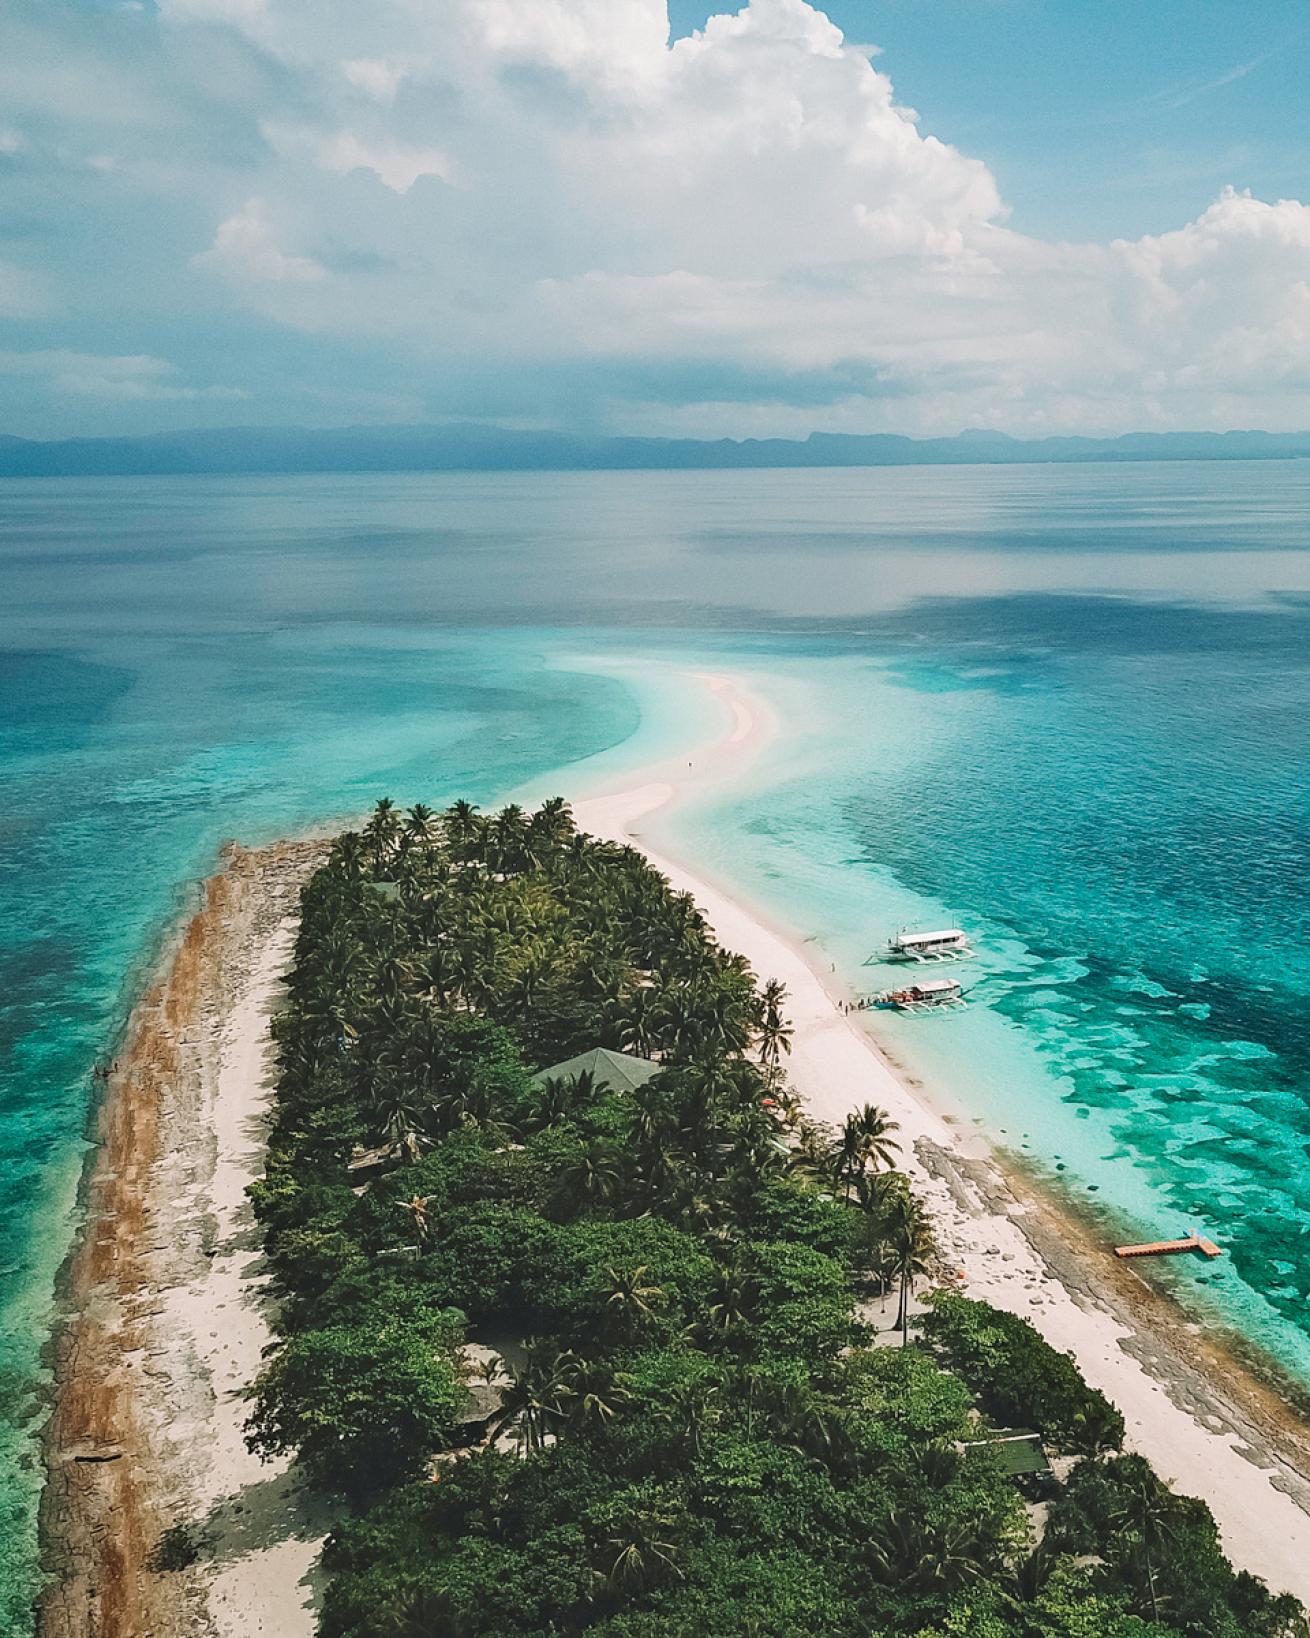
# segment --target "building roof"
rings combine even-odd
[[[532,1077],[533,1086],[544,1084],[548,1080],[571,1080],[585,1073],[591,1076],[595,1086],[609,1090],[632,1091],[657,1073],[661,1066],[647,1059],[601,1047],[577,1055],[563,1062],[542,1070]]]
[[[1050,1472],[1050,1464],[1044,1450],[1040,1436],[1031,1430],[1011,1429],[988,1430],[984,1438],[965,1442],[968,1449],[987,1445],[995,1450],[1003,1473],[1009,1477]]]

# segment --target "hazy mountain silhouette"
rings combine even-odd
[[[1260,459],[1310,456],[1310,433],[1269,433],[1260,431],[1136,433],[1106,439],[1070,436],[1023,440],[988,431],[970,431],[952,437],[916,438],[893,434],[853,435],[814,432],[805,439],[695,440],[537,432],[469,425],[392,425],[323,429],[253,427],[45,441],[0,435],[0,476],[204,474],[377,471],[595,470],[898,466],[944,464],[1063,463],[1101,461]]]

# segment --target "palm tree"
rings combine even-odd
[[[539,1451],[567,1418],[573,1397],[572,1379],[576,1357],[570,1352],[556,1352],[540,1340],[528,1343],[523,1364],[510,1373],[510,1382],[502,1397],[502,1410],[492,1425],[490,1436],[492,1442],[510,1428],[515,1428],[520,1450]]]
[[[594,1139],[579,1150],[574,1160],[561,1172],[552,1195],[552,1205],[556,1213],[572,1218],[582,1211],[601,1205],[613,1198],[620,1186],[622,1174],[618,1153],[611,1142],[601,1139]]]
[[[340,870],[343,877],[348,881],[359,880],[365,855],[365,845],[362,837],[357,832],[349,831],[339,837],[332,850],[330,864]]]
[[[428,843],[435,837],[435,815],[432,809],[421,803],[417,803],[408,810],[405,821],[406,834],[413,843]]]
[[[377,868],[385,867],[393,858],[401,829],[401,822],[394,803],[390,798],[382,798],[375,806],[373,813],[362,834]]]
[[[683,1381],[672,1389],[654,1414],[655,1420],[670,1430],[670,1448],[676,1452],[691,1450],[698,1459],[703,1455],[705,1438],[718,1426],[721,1419],[718,1387],[701,1380]]]
[[[667,1297],[662,1287],[647,1281],[647,1265],[638,1265],[632,1268],[620,1270],[610,1267],[606,1271],[610,1286],[605,1300],[614,1330],[620,1337],[633,1338],[651,1326]]]
[[[384,1142],[396,1149],[407,1159],[415,1159],[421,1151],[423,1127],[431,1107],[406,1083],[388,1076],[374,1084],[371,1105],[378,1133]]]
[[[727,1340],[750,1322],[758,1311],[762,1298],[762,1287],[755,1273],[740,1264],[724,1264],[720,1268],[710,1292],[706,1310],[707,1321],[705,1326],[707,1337]]]
[[[443,1638],[467,1638],[476,1630],[470,1618],[459,1606],[454,1594],[446,1588],[432,1586],[427,1582],[398,1579],[382,1593],[382,1600],[371,1613],[378,1623],[378,1630],[392,1634],[394,1638],[430,1638],[439,1632]]]
[[[760,1012],[756,1035],[761,1064],[771,1082],[777,1080],[780,1070],[780,1055],[791,1051],[793,1030],[786,1021],[782,1008],[787,996],[786,986],[774,978],[766,983],[760,999]]]
[[[678,1519],[675,1514],[660,1507],[633,1508],[609,1539],[608,1546],[613,1555],[604,1583],[614,1593],[639,1594],[669,1580],[681,1578],[682,1572],[679,1564]]]
[[[574,1356],[567,1368],[567,1382],[571,1403],[568,1415],[569,1426],[583,1432],[598,1432],[604,1429],[632,1399],[628,1376],[606,1361]]]
[[[973,1520],[956,1518],[932,1519],[919,1514],[909,1518],[893,1506],[878,1537],[870,1543],[869,1554],[874,1571],[882,1581],[904,1593],[951,1593],[986,1574],[988,1548]]]
[[[888,1135],[899,1130],[899,1123],[891,1119],[886,1110],[867,1103],[858,1111],[856,1118],[861,1140],[861,1151],[867,1166],[876,1171],[882,1168],[893,1169],[900,1150],[900,1143]]]
[[[572,813],[566,801],[561,797],[554,797],[545,801],[529,821],[529,829],[536,832],[546,840],[552,848],[562,847],[575,833],[575,828]]]
[[[802,1116],[796,1131],[796,1141],[790,1157],[790,1169],[817,1184],[828,1186],[833,1182],[833,1157],[835,1141],[831,1128]]]
[[[1152,1622],[1160,1621],[1159,1598],[1156,1586],[1156,1564],[1161,1549],[1175,1537],[1179,1521],[1179,1512],[1175,1499],[1160,1482],[1147,1464],[1130,1458],[1120,1463],[1116,1473],[1114,1521],[1134,1538],[1140,1547]]]
[[[891,1257],[893,1274],[899,1281],[900,1292],[897,1325],[901,1330],[903,1347],[908,1343],[909,1299],[916,1277],[928,1271],[928,1259],[932,1250],[932,1237],[928,1222],[917,1201],[906,1195],[897,1205],[889,1222],[888,1247]]]
[[[453,804],[443,817],[446,838],[454,858],[464,864],[471,863],[475,847],[480,839],[484,822],[473,804],[461,799]]]
[[[656,992],[648,985],[643,984],[621,999],[616,1010],[615,1024],[619,1049],[650,1057],[656,1039]]]
[[[862,1109],[854,1111],[847,1117],[833,1152],[833,1174],[836,1182],[845,1184],[845,1198],[849,1200],[852,1189],[869,1169],[876,1171],[881,1167],[892,1168],[901,1145],[889,1135],[899,1129],[899,1124],[891,1119],[885,1110],[867,1103]]]

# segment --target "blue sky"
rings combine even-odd
[[[1110,432],[1136,427],[1310,426],[1310,108],[1301,84],[1310,54],[1310,8],[1301,0],[830,0],[763,0],[715,17],[698,0],[487,0],[9,0],[0,70],[0,432],[47,436],[203,425],[449,419],[707,435],[836,430]]]
[[[851,40],[876,42],[901,95],[920,113],[926,129],[987,161],[1012,208],[1011,225],[1044,237],[1109,238],[1164,231],[1198,215],[1228,183],[1268,198],[1305,196],[1310,185],[1310,7],[1302,0],[834,0],[825,9]],[[676,34],[700,27],[711,10],[702,0],[671,0],[670,19]]]

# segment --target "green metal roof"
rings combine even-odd
[[[989,1446],[995,1450],[1003,1473],[1009,1476],[1050,1472],[1050,1466],[1039,1435],[1029,1430],[1013,1429],[988,1430],[983,1439],[967,1441],[970,1447]]]
[[[604,1048],[595,1048],[538,1072],[532,1079],[532,1085],[540,1085],[549,1080],[571,1080],[585,1073],[590,1074],[596,1087],[612,1090],[632,1091],[657,1073],[660,1066],[650,1060]]]

